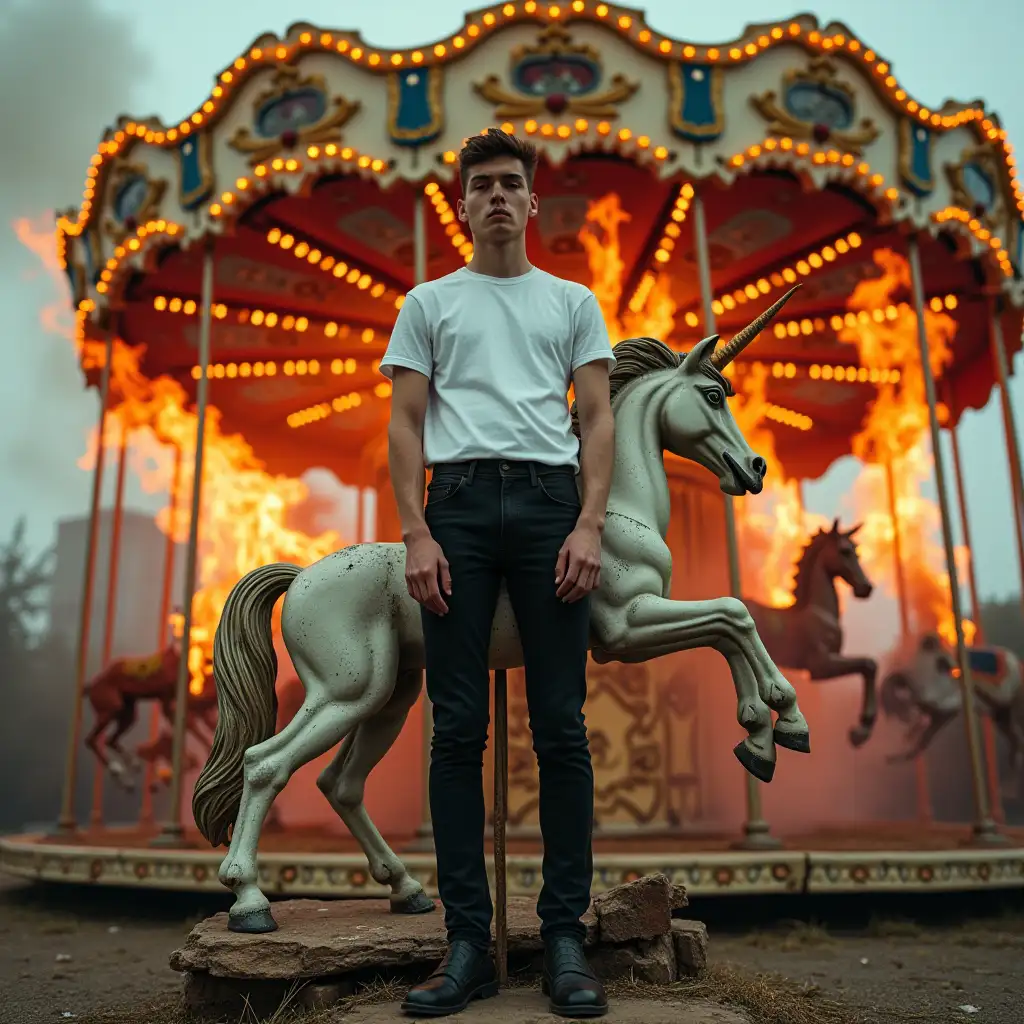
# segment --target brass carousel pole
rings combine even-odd
[[[123,419],[120,423],[121,432],[115,490],[109,557],[103,643],[100,664],[103,669],[110,666],[116,614],[125,479],[127,460],[128,428]],[[106,772],[98,761],[94,777],[93,800],[90,823],[95,826],[101,824],[103,819],[103,796]]]
[[[159,834],[153,841],[153,845],[172,846],[185,846],[181,814],[182,781],[187,718],[190,672],[189,665],[190,641],[196,580],[198,533],[201,508],[201,494],[211,339],[214,262],[214,239],[207,237],[204,244],[202,275],[201,312],[198,361],[200,368],[196,394],[196,444],[192,488],[191,516],[186,555],[182,613],[183,617],[179,668],[175,693],[175,709],[173,727],[173,749],[168,816]]]
[[[968,586],[971,602],[972,614],[976,629],[976,641],[983,640],[983,628],[981,624],[981,603],[978,595],[973,548],[971,537],[957,430],[952,418],[952,389],[950,385],[947,396],[947,405],[950,409],[950,421],[947,429],[950,437],[953,467],[959,508],[962,538],[968,553]],[[1005,824],[1005,812],[1003,806],[999,775],[998,755],[995,732],[991,718],[986,715],[981,720],[986,772],[990,803],[995,821],[999,824]]]
[[[922,372],[929,411],[929,423],[936,481],[956,638],[957,656],[963,694],[964,717],[970,756],[975,805],[974,842],[992,845],[1005,842],[990,814],[982,762],[973,681],[965,643],[958,575],[956,566],[951,520],[937,410],[936,386],[930,362],[929,347],[924,315],[924,290],[917,237],[913,234],[907,241]]]
[[[900,635],[901,647],[907,642],[911,634],[909,618],[909,610],[902,556],[902,535],[898,512],[898,506],[892,455],[891,451],[886,453],[885,467],[890,516],[893,526],[893,555],[897,596],[900,620]],[[917,803],[919,821],[925,825],[930,824],[933,817],[930,796],[930,787],[926,752],[922,752],[914,760]]]
[[[713,335],[716,330],[705,212],[700,191],[695,191],[691,207],[694,220],[694,237],[703,311],[705,336]],[[769,849],[781,846],[780,840],[770,834],[770,826],[763,817],[760,784],[751,774],[744,772],[746,787],[746,816],[743,839],[737,845],[749,849]],[[723,494],[730,591],[732,597],[742,601],[740,567],[735,510],[732,496]]]
[[[433,831],[429,792],[429,777],[433,731],[432,708],[424,685],[421,691],[422,719],[422,775],[421,820],[412,848],[433,849]],[[425,193],[420,188],[415,195],[413,232],[414,250],[414,283],[419,284],[428,280],[428,259]]]
[[[176,545],[175,536],[183,460],[181,446],[175,446],[175,460],[173,476],[169,492],[169,519],[165,544],[162,591],[157,638],[157,649],[162,652],[167,641],[167,630],[172,598]],[[155,778],[155,760],[148,760],[145,768],[140,816],[140,824],[147,826],[153,824],[152,789]],[[162,712],[159,702],[154,702],[150,723],[150,743],[156,742],[160,735]]]
[[[1022,480],[1021,459],[1017,436],[1013,406],[1009,388],[1009,366],[1000,317],[1000,299],[994,296],[990,305],[990,338],[1003,417],[1013,496],[1015,534],[1021,578],[1021,596],[1024,601],[1024,480]]]
[[[66,750],[65,771],[60,812],[55,832],[59,835],[70,835],[77,831],[74,802],[77,779],[78,747],[81,736],[84,688],[86,679],[99,523],[99,514],[105,453],[104,444],[114,340],[114,325],[109,324],[99,390],[99,408],[96,461],[94,469],[89,522],[86,544],[82,599],[77,646],[74,700]]]

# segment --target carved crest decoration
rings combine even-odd
[[[255,98],[253,127],[240,127],[229,142],[232,148],[248,155],[253,166],[287,150],[315,143],[336,142],[340,140],[340,130],[361,108],[360,102],[338,97],[330,98],[324,78],[320,75],[301,76],[298,68],[287,66],[277,70],[268,89]]]
[[[482,82],[474,84],[474,89],[482,98],[495,105],[495,116],[506,118],[534,117],[542,114],[613,118],[618,115],[618,105],[632,96],[639,88],[639,82],[629,82],[623,74],[614,74],[606,87],[602,88],[603,69],[599,53],[591,46],[574,44],[568,29],[554,24],[540,33],[536,45],[515,47],[511,53],[510,77],[512,89],[508,89],[496,75],[489,76]]]
[[[117,166],[112,173],[108,186],[110,200],[108,207],[110,214],[105,223],[105,231],[118,245],[136,231],[139,225],[156,217],[167,185],[166,181],[150,179],[147,167],[140,164],[123,163]]]
[[[977,145],[964,150],[958,163],[945,165],[945,172],[952,190],[952,204],[968,211],[980,220],[991,230],[998,230],[1006,219],[1006,207],[1003,190],[1003,171],[1001,162],[993,148],[985,145]]]
[[[880,130],[870,118],[863,118],[855,125],[856,97],[852,86],[837,79],[837,66],[828,56],[814,59],[806,70],[790,71],[784,76],[781,99],[773,89],[751,99],[751,104],[769,122],[768,129],[772,134],[802,140],[811,140],[820,144],[828,143],[857,155],[880,135]]]

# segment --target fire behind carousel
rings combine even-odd
[[[704,468],[666,452],[673,600],[742,596],[771,657],[794,686],[815,738],[809,757],[784,760],[769,787],[748,778],[729,753],[738,738],[734,695],[724,660],[704,649],[633,664],[592,664],[587,714],[597,778],[596,887],[662,869],[698,893],[1020,885],[1024,871],[1024,834],[1005,825],[997,758],[1014,733],[1004,722],[1022,683],[1016,661],[982,646],[955,427],[966,410],[985,407],[995,383],[1007,425],[1012,524],[1024,573],[1020,512],[1024,495],[1006,378],[1021,335],[1024,194],[1010,146],[995,114],[951,101],[934,110],[905,93],[887,60],[842,25],[819,26],[811,16],[748,28],[732,43],[698,46],[662,35],[636,10],[579,0],[557,6],[511,3],[470,13],[459,33],[415,49],[378,50],[353,33],[296,24],[281,38],[262,36],[217,75],[212,92],[180,123],[120,119],[91,159],[81,204],[58,217],[56,244],[21,224],[23,239],[68,275],[76,316],[75,343],[87,386],[97,388],[102,411],[82,465],[95,474],[81,636],[89,637],[101,477],[116,459],[120,492],[127,458],[149,490],[169,496],[157,523],[169,540],[159,639],[88,680],[83,639],[76,678],[61,681],[74,705],[63,807],[54,833],[3,839],[2,867],[51,878],[214,888],[220,856],[196,832],[189,808],[197,771],[208,755],[213,635],[231,587],[250,570],[274,561],[306,565],[348,544],[399,537],[386,457],[389,386],[377,369],[397,312],[412,285],[462,267],[473,250],[453,212],[459,189],[455,155],[467,134],[498,124],[538,143],[540,214],[529,226],[529,255],[541,268],[591,286],[615,341],[648,335],[683,353],[712,333],[728,340],[797,283],[802,286],[750,347],[727,365],[733,418],[769,467],[761,494],[732,499]],[[280,892],[373,893],[365,858],[314,785],[329,753],[298,772],[273,805],[277,824],[260,838],[261,868]],[[431,715],[421,699],[365,787],[368,812],[413,873],[431,887],[430,824],[422,783]],[[536,783],[521,674],[509,673],[509,869],[511,892],[533,892],[539,883]],[[137,826],[103,824],[103,784],[133,781],[135,719],[153,707],[145,753],[170,755],[166,794],[148,795]],[[317,467],[360,491],[359,515],[343,529],[314,530],[308,472]],[[804,509],[800,489],[850,453],[863,464],[849,506],[824,519]],[[928,716],[963,720],[962,758],[940,787],[927,770]],[[846,653],[842,615],[850,600],[878,605],[877,648]],[[86,753],[97,773],[93,825],[79,829],[72,798]],[[303,693],[280,643],[276,727],[293,714]],[[935,825],[955,789],[974,801],[970,825]],[[171,594],[175,542],[184,547],[183,593]],[[932,700],[923,663],[954,683]],[[917,729],[907,740],[878,707]],[[163,642],[176,605],[175,641]],[[936,479],[938,504],[923,495]]]

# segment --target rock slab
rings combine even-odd
[[[279,929],[267,934],[249,935],[228,931],[226,913],[217,914],[197,925],[170,958],[170,966],[184,975],[186,1005],[194,1015],[210,1019],[238,1013],[246,1005],[259,1012],[273,1013],[284,997],[308,1009],[326,1007],[356,992],[364,982],[384,976],[410,983],[425,978],[445,954],[446,946],[443,912],[410,916],[390,914],[387,900],[299,900],[276,901],[271,907]],[[669,985],[682,976],[701,972],[707,963],[707,931],[702,923],[672,916],[687,904],[685,889],[657,873],[600,894],[585,917],[587,955],[602,980],[628,979],[653,985]],[[539,974],[544,957],[534,898],[514,897],[508,900],[509,968],[524,977]]]
[[[598,920],[598,933],[600,942],[617,943],[654,938],[670,932],[672,913],[689,905],[685,886],[671,883],[665,874],[655,873],[615,887],[595,897],[591,903]]]
[[[446,947],[443,913],[392,915],[385,900],[341,900],[325,901],[300,899],[275,902],[271,907],[279,930],[253,936],[227,930],[227,912],[214,915],[194,927],[183,946],[171,955],[170,966],[178,972],[204,972],[212,976],[268,980],[311,978],[435,964],[443,957]],[[534,900],[528,897],[512,897],[508,902],[509,955],[535,953],[543,950]],[[584,920],[588,927],[587,946],[596,944],[598,919],[590,912]]]

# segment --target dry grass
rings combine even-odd
[[[775,974],[750,972],[731,965],[714,965],[701,975],[666,986],[657,986],[625,980],[609,983],[609,999],[643,999],[658,1001],[702,1000],[746,1012],[753,1024],[925,1024],[946,1019],[942,1015],[908,1014],[893,1011],[857,1009],[825,997],[816,986],[800,984]],[[260,1018],[248,1010],[229,1024],[341,1024],[351,1012],[361,1006],[400,1001],[408,983],[379,981],[331,1007],[319,1010],[303,1011],[299,1005],[300,987],[295,986],[272,1015]],[[149,1006],[135,1006],[77,1018],[77,1024],[188,1024],[191,1020],[176,1000]],[[509,987],[536,986],[534,980],[512,980]]]
[[[836,941],[828,932],[825,927],[815,922],[807,922],[796,920],[782,921],[777,927],[765,930],[752,931],[743,938],[744,944],[763,949],[770,949],[785,952],[791,952],[809,948],[819,948],[836,945]]]

